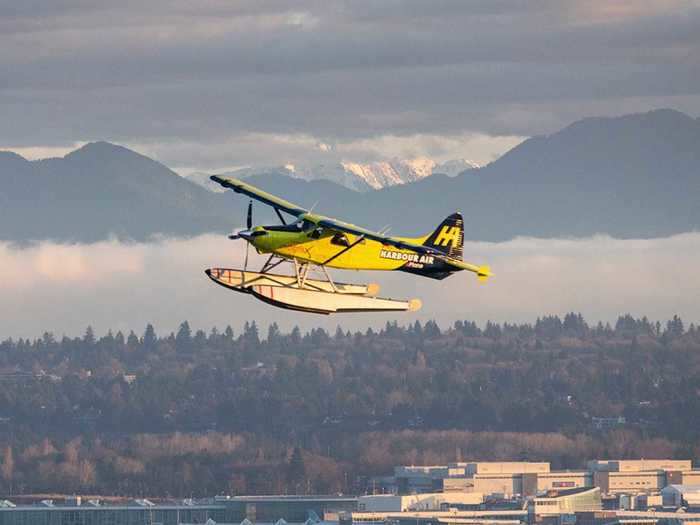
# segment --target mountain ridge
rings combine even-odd
[[[389,224],[396,235],[424,234],[453,211],[461,211],[465,218],[465,239],[500,242],[518,236],[551,237],[580,237],[602,233],[621,238],[652,238],[700,229],[700,120],[672,110],[657,110],[642,114],[586,119],[576,122],[552,134],[529,138],[487,166],[452,177],[436,174],[413,182],[361,193],[330,181],[306,181],[275,173],[253,175],[250,181],[297,204],[356,224],[377,229]],[[156,235],[188,236],[209,232],[225,233],[242,224],[246,201],[232,192],[215,194],[176,174],[163,164],[121,146],[98,142],[89,144],[64,157],[31,162],[16,154],[0,154],[0,239],[14,241],[50,239],[88,242],[113,237],[144,240]],[[273,213],[263,205],[255,205],[255,222],[278,222]]]
[[[478,169],[479,165],[466,159],[454,159],[441,163],[427,157],[418,157],[407,159],[397,158],[366,163],[349,161],[327,164],[297,165],[289,164],[282,166],[256,167],[248,167],[221,173],[194,172],[186,176],[187,179],[215,192],[221,192],[222,188],[209,180],[210,175],[229,176],[244,179],[253,175],[278,174],[309,181],[320,180],[329,180],[353,190],[363,192],[380,189],[391,186],[414,182],[438,173],[454,176],[471,169]]]

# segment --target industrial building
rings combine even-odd
[[[393,483],[385,478],[377,478],[374,482],[375,487],[379,485],[388,491],[400,494],[441,491],[470,491],[488,494],[496,493],[505,494],[523,494],[523,486],[532,488],[533,494],[537,486],[532,484],[539,474],[546,474],[550,472],[550,464],[546,462],[456,462],[441,466],[395,466]],[[531,474],[531,476],[523,479],[524,474]]]
[[[691,511],[700,512],[700,485],[670,485],[661,490],[662,502],[664,507],[681,508]]]
[[[436,511],[454,509],[478,509],[484,501],[483,494],[472,492],[441,492],[437,493],[422,493],[410,495],[375,495],[359,496],[357,506],[359,512],[396,512],[419,511]]]
[[[32,504],[20,504],[0,499],[0,525],[190,525],[317,524],[322,520],[337,522],[341,525],[379,523],[387,525],[573,525],[693,525],[700,525],[700,502],[700,471],[693,470],[690,460],[596,460],[587,463],[588,470],[553,471],[547,462],[462,462],[445,465],[395,467],[394,476],[381,479],[383,486],[392,488],[392,494],[375,494],[357,497],[331,496],[224,496],[207,499],[158,502],[141,499],[112,503],[74,498],[61,502],[46,500]]]
[[[659,470],[664,471],[685,471],[693,469],[691,460],[653,459],[638,459],[636,460],[594,460],[587,462],[588,470],[592,472],[604,471],[615,472],[638,472]]]
[[[531,515],[544,516],[550,515],[571,514],[578,512],[602,511],[601,492],[597,486],[590,488],[581,488],[567,489],[556,491],[550,491],[544,495],[534,498],[528,502],[528,511]]]
[[[195,524],[238,524],[246,520],[253,523],[276,523],[280,520],[293,523],[304,523],[312,516],[322,517],[327,514],[356,511],[357,497],[311,496],[241,496],[236,497],[219,497],[200,501],[188,500],[165,503],[155,503],[145,499],[135,500],[121,504],[105,504],[95,500],[91,500],[83,504],[78,497],[69,503],[60,503],[49,500],[29,505],[16,505],[9,500],[0,501],[0,525],[164,525]]]
[[[396,489],[391,491],[401,494],[405,494],[425,492],[432,492],[438,490],[442,490],[442,480],[451,477],[449,466],[398,466],[394,468],[394,480],[393,485]]]
[[[605,460],[598,459],[587,462],[587,470],[569,471],[552,471],[548,462],[462,462],[439,466],[424,467],[408,466],[395,467],[394,478],[377,478],[372,487],[381,486],[382,491],[398,494],[412,494],[424,492],[473,492],[503,497],[522,496],[528,497],[552,490],[598,487],[603,494],[656,494],[669,485],[700,485],[700,470],[693,470],[691,460],[656,459],[622,460],[613,459]]]

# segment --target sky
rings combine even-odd
[[[546,239],[520,238],[501,243],[466,242],[464,250],[469,262],[490,264],[495,276],[486,283],[479,283],[472,273],[463,272],[439,281],[407,275],[399,272],[331,272],[337,282],[377,282],[381,285],[380,297],[421,298],[424,307],[416,313],[339,314],[324,316],[277,309],[211,282],[203,271],[210,267],[243,267],[243,245],[212,234],[189,239],[165,239],[152,243],[120,243],[112,240],[88,245],[44,243],[19,247],[0,243],[0,338],[39,337],[46,330],[58,336],[80,336],[90,324],[99,335],[110,329],[142,333],[147,322],[153,323],[160,335],[176,330],[180,322],[187,320],[194,329],[231,326],[239,334],[244,322],[256,320],[263,332],[273,320],[286,332],[296,324],[304,330],[320,326],[333,332],[338,324],[347,329],[365,331],[368,326],[380,328],[393,319],[403,324],[434,319],[444,328],[462,319],[477,321],[482,327],[488,320],[533,323],[539,315],[563,315],[570,311],[582,313],[589,323],[613,322],[624,313],[664,322],[677,313],[687,324],[700,322],[697,299],[700,295],[700,233],[689,233],[661,239],[619,240],[603,236],[584,239]],[[260,267],[262,259],[251,254],[251,264]]]
[[[271,0],[120,0],[0,0],[0,149],[14,150],[31,159],[59,156],[89,141],[104,140],[126,145],[183,173],[293,163],[359,162],[425,156],[441,161],[463,157],[484,165],[529,136],[552,133],[580,118],[673,108],[697,118],[700,109],[700,0],[539,0],[531,3],[506,0],[369,0],[284,2]],[[108,242],[86,245],[38,244],[20,247],[0,243],[0,336],[36,336],[45,330],[77,336],[91,323],[96,331],[140,329],[151,321],[161,333],[172,330],[185,318],[198,328],[240,326],[247,318],[290,325],[360,328],[395,318],[402,322],[437,318],[442,325],[461,319],[533,322],[538,315],[580,311],[590,320],[612,321],[623,312],[664,320],[677,313],[691,321],[700,318],[696,299],[700,294],[700,233],[662,239],[618,241],[607,238],[549,240],[519,239],[497,244],[471,243],[464,250],[470,259],[491,264],[497,276],[485,286],[462,274],[438,282],[401,275],[355,275],[380,282],[389,296],[423,298],[424,310],[403,316],[363,315],[325,318],[281,312],[209,283],[203,268],[241,264],[240,247],[209,235],[188,240],[164,239],[148,244]]]
[[[182,172],[301,162],[367,161],[396,157],[430,156],[440,161],[463,156],[484,165],[528,136],[553,132],[579,118],[671,107],[696,116],[700,113],[700,8],[699,0],[588,0],[520,2],[501,0],[272,1],[268,0],[168,0],[97,2],[86,0],[0,0],[0,146],[33,158],[60,155],[87,141],[107,140],[127,145]]]

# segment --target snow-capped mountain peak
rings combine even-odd
[[[456,176],[465,171],[472,169],[477,169],[481,167],[480,165],[472,161],[465,159],[456,159],[452,160],[449,160],[435,166],[432,173],[441,173],[452,177]]]
[[[296,164],[287,164],[283,166],[271,167],[243,168],[223,174],[239,178],[245,178],[253,175],[275,173],[307,180],[328,180],[357,191],[367,191],[417,181],[437,173],[455,176],[466,170],[478,168],[477,163],[464,159],[451,160],[441,163],[427,157],[418,157],[410,159],[397,159],[377,161],[365,163],[350,161],[344,161],[337,163],[303,166]],[[210,181],[206,173],[193,173],[186,178],[209,189],[219,190],[219,186]]]

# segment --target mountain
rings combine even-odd
[[[115,237],[128,240],[146,240],[155,235],[189,236],[207,232],[227,233],[244,223],[243,201],[231,192],[214,193],[180,176],[162,164],[126,148],[105,142],[88,143],[62,158],[29,161],[12,152],[0,152],[0,240],[24,242],[44,239],[89,242]],[[349,200],[352,191],[327,181],[309,183],[273,174],[250,176],[253,183],[261,176],[278,192],[309,207],[321,200]],[[256,207],[256,220],[278,222],[273,213],[261,205]]]
[[[502,240],[519,236],[585,236],[604,233],[623,238],[663,236],[700,228],[700,121],[677,111],[664,109],[644,113],[611,118],[592,118],[581,120],[554,134],[530,138],[484,168],[453,178],[433,176],[417,183],[387,189],[368,195],[362,203],[365,211],[372,210],[376,224],[385,224],[392,215],[384,203],[399,202],[413,213],[401,221],[409,228],[418,229],[429,218],[436,223],[447,211],[460,210],[465,214],[466,238],[485,240]]]
[[[437,173],[455,176],[467,170],[478,168],[476,163],[461,158],[440,163],[425,157],[411,159],[397,159],[367,163],[347,162],[307,165],[289,165],[275,167],[243,168],[221,174],[243,179],[253,175],[276,174],[310,181],[319,180],[328,180],[356,191],[364,192],[417,181]],[[186,176],[187,179],[213,191],[221,191],[221,187],[209,181],[209,174],[197,172]]]
[[[454,159],[436,165],[433,169],[433,174],[444,174],[450,176],[457,176],[469,170],[477,169],[481,166],[475,162],[465,159]]]
[[[189,235],[207,231],[224,231],[230,228],[221,224],[221,220],[230,210],[230,203],[221,198],[213,199],[211,194],[200,187],[180,177],[164,165],[123,147],[103,142],[89,143],[64,157],[29,162],[16,154],[0,153],[0,239],[21,241],[51,238],[74,241],[91,241],[103,239],[112,235],[132,239],[144,239],[155,233]]]
[[[414,235],[429,231],[451,212],[461,210],[465,217],[465,238],[495,242],[519,236],[554,237],[588,236],[603,232],[621,238],[649,238],[700,229],[700,121],[671,109],[619,117],[583,119],[551,135],[530,138],[487,166],[450,177],[438,173],[410,182],[361,193],[329,180],[300,180],[298,170],[246,174],[250,182],[300,205],[361,225],[377,229],[390,225],[394,234]],[[0,239],[22,241],[37,239],[98,240],[112,235],[141,240],[155,234],[190,235],[205,232],[226,232],[242,224],[246,199],[231,192],[215,193],[181,177],[163,165],[127,149],[107,143],[91,143],[63,158],[30,162],[13,153],[0,152]],[[255,222],[277,221],[266,206],[255,205]]]

